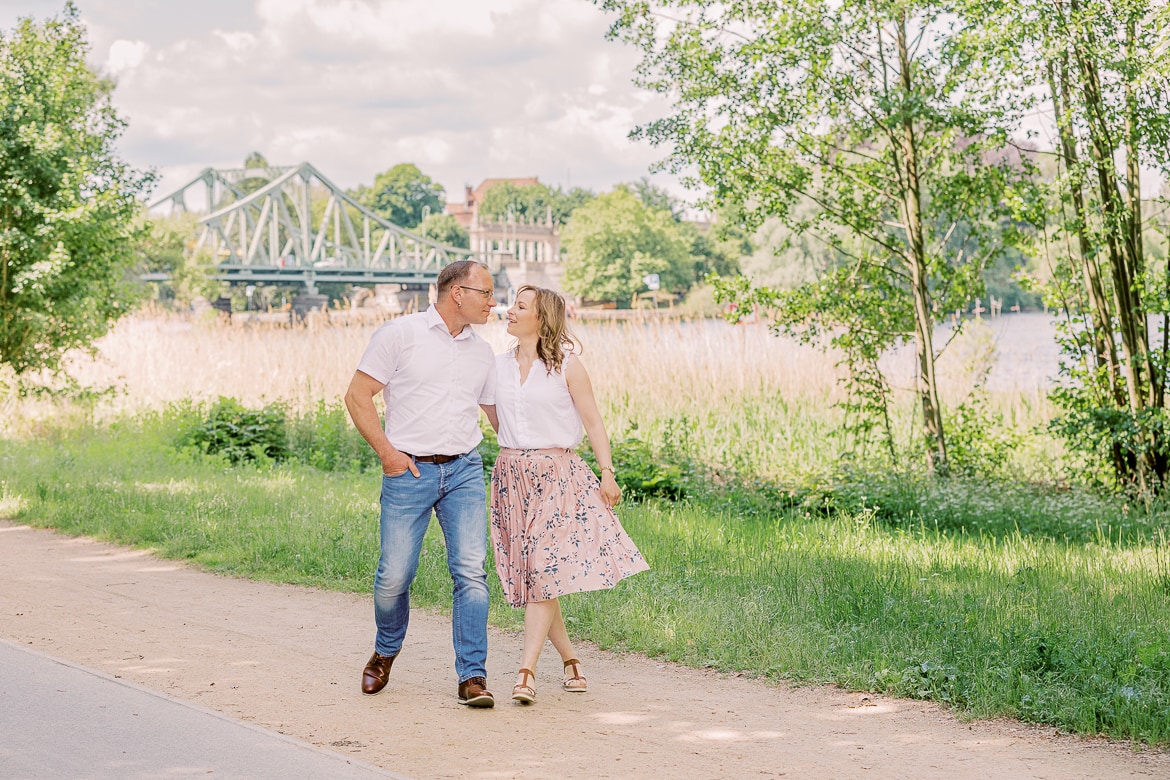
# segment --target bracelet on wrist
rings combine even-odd
[[[601,466],[599,470],[603,472],[608,471],[616,476],[616,472],[612,466]]]

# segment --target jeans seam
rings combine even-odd
[[[453,598],[453,603],[452,607],[455,645],[456,649],[456,672],[461,682],[464,672],[464,660],[459,650],[463,647],[462,638],[460,612],[458,600]]]
[[[453,647],[455,651],[455,662],[457,677],[462,678],[463,670],[462,647],[460,625],[460,601],[458,597],[458,584],[452,575],[452,631]],[[440,487],[437,500],[433,510],[445,538],[448,532],[439,504],[444,494],[442,487],[445,475],[444,464],[439,466],[440,474]],[[453,553],[451,545],[447,543],[448,568],[451,569],[451,557]]]

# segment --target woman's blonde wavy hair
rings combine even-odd
[[[582,348],[580,343],[568,328],[566,303],[562,295],[552,290],[532,285],[524,285],[516,291],[516,297],[527,290],[535,293],[533,304],[539,323],[537,347],[537,356],[545,365],[549,374],[562,371],[566,352],[581,354]]]

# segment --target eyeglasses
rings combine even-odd
[[[494,298],[494,291],[471,287],[464,285],[456,285],[461,288],[475,291],[483,294],[488,298]]]

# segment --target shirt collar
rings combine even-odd
[[[428,328],[434,328],[442,330],[445,334],[450,335],[449,329],[446,323],[438,312],[435,305],[432,303],[424,313],[425,320]],[[469,326],[465,325],[463,329],[453,338],[457,340],[461,339],[470,338],[473,333]]]

